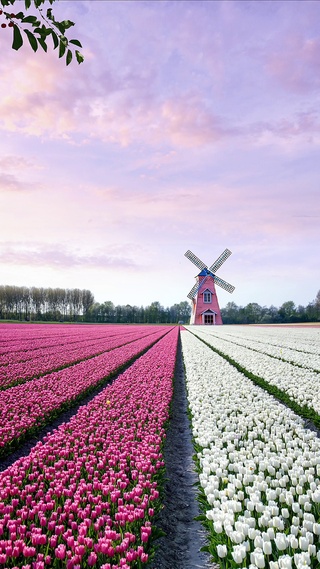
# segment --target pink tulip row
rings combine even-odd
[[[0,389],[5,389],[11,386],[19,384],[53,371],[69,366],[94,356],[110,350],[148,335],[156,334],[159,329],[163,330],[163,327],[155,329],[149,327],[143,331],[136,327],[131,328],[127,328],[126,333],[116,336],[105,337],[92,343],[92,340],[81,341],[76,344],[74,342],[69,348],[69,344],[60,345],[53,347],[40,349],[26,354],[26,361],[15,362],[4,366],[0,366]]]
[[[125,345],[56,372],[51,373],[23,384],[9,388],[1,393],[0,404],[0,455],[7,451],[10,446],[14,446],[28,434],[32,433],[47,422],[98,385],[106,378],[131,360],[167,333],[171,328],[163,327],[157,332],[144,338],[136,340]]]
[[[13,335],[10,325],[0,324],[0,364],[5,364],[14,361],[19,361],[20,356],[23,358],[31,352],[47,347],[53,347],[61,345],[76,343],[82,341],[86,341],[90,338],[94,340],[109,338],[113,335],[127,334],[128,325],[109,325],[105,326],[93,325],[48,325],[44,324],[39,326],[30,325],[20,326],[19,330],[20,336],[16,331]],[[15,358],[6,361],[6,357]]]
[[[120,569],[141,568],[148,560],[152,538],[152,519],[159,504],[159,493],[156,479],[163,464],[161,448],[165,435],[164,424],[168,420],[179,328],[175,327],[152,347],[88,404],[80,408],[76,415],[47,436],[44,443],[38,443],[27,457],[22,457],[0,475],[0,567],[8,568],[41,569],[50,568],[85,569],[89,567],[105,569]]]

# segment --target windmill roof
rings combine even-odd
[[[202,270],[197,276],[213,276],[213,273],[207,269],[206,268]]]

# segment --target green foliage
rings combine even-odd
[[[47,41],[51,35],[53,43],[53,50],[58,49],[59,58],[65,58],[66,65],[69,65],[73,59],[73,54],[78,64],[83,62],[84,58],[81,52],[72,46],[83,47],[78,39],[68,39],[66,33],[75,23],[69,20],[57,21],[53,13],[52,8],[48,8],[44,11],[43,5],[48,4],[52,5],[57,0],[22,0],[26,11],[31,9],[35,10],[37,14],[26,14],[21,11],[14,13],[0,9],[0,15],[5,21],[0,25],[5,28],[7,25],[13,29],[13,35],[12,48],[17,51],[23,46],[25,34],[33,51],[36,52],[39,46],[47,53],[48,47]],[[6,8],[16,5],[21,5],[21,0],[0,0],[0,7]]]
[[[320,290],[317,297],[305,307],[300,305],[296,307],[293,301],[284,302],[279,309],[272,305],[270,307],[262,306],[256,303],[249,303],[246,307],[238,306],[233,302],[229,302],[221,311],[222,319],[224,324],[258,324],[312,322],[320,320]]]

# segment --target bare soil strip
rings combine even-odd
[[[167,534],[156,541],[158,547],[154,560],[150,565],[150,569],[213,569],[220,567],[210,562],[210,555],[199,550],[205,543],[205,533],[200,522],[193,520],[200,513],[197,501],[197,488],[195,484],[198,480],[194,467],[192,457],[194,452],[191,433],[187,411],[187,401],[181,347],[179,344],[177,359],[173,400],[170,421],[164,451],[164,457],[166,468],[166,481],[164,489],[164,505],[156,525]]]

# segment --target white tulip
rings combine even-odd
[[[319,503],[320,501],[320,491],[318,490],[319,491],[315,491],[312,495],[312,499],[315,503]]]
[[[309,544],[308,551],[308,552],[310,556],[311,557],[315,557],[317,553],[317,550],[316,545],[312,544]]]
[[[275,538],[275,533],[273,528],[271,527],[267,529],[267,533],[270,539],[270,540],[274,540]]]
[[[309,541],[307,538],[308,537],[304,537],[300,536],[299,539],[299,546],[302,551],[308,551]]]
[[[313,526],[313,533],[316,535],[320,535],[320,524],[318,523],[314,523]]]
[[[279,551],[282,551],[286,549],[288,545],[288,540],[285,534],[281,533],[277,533],[275,537],[275,542],[276,546]]]
[[[245,558],[246,556],[246,548],[245,546],[241,544],[242,545],[236,545],[231,553],[231,554],[233,558],[236,563],[241,564]]]
[[[216,520],[218,521],[215,521],[213,525],[214,525],[214,531],[218,534],[222,533],[223,531],[223,526],[220,520]],[[208,514],[208,512],[206,513]],[[208,515],[206,516],[208,517]]]
[[[289,543],[291,548],[293,549],[297,549],[299,545],[299,543],[297,537],[294,535],[290,535],[289,538]]]
[[[263,553],[266,555],[271,555],[272,553],[272,545],[271,541],[264,541],[263,544]]]
[[[227,553],[227,546],[225,545],[219,544],[216,549],[217,553],[217,555],[221,558],[222,558],[226,557]]]
[[[255,562],[256,566],[260,569],[263,569],[265,566],[265,559],[263,553],[256,552],[255,555]]]
[[[292,559],[289,555],[286,555],[279,557],[278,564],[279,562],[279,569],[292,569]]]

